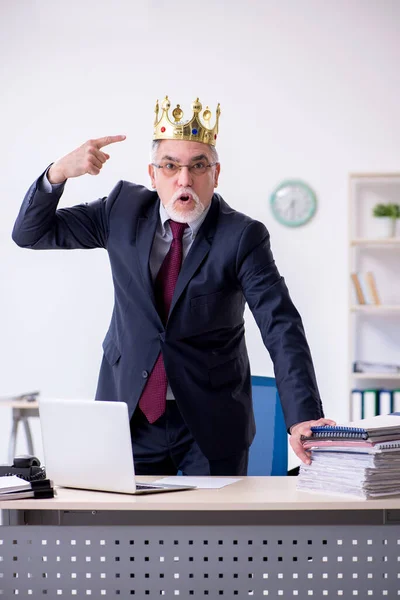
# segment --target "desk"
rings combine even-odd
[[[394,598],[400,596],[400,498],[369,501],[296,492],[296,477],[248,477],[235,484],[216,490],[198,490],[148,496],[133,496],[77,490],[59,489],[57,499],[0,502],[0,509],[4,510],[4,524],[0,531],[0,596],[30,598],[86,597],[157,598],[207,598],[213,600],[224,598],[277,598],[321,599],[325,597]]]
[[[8,453],[8,462],[11,466],[16,453],[16,447],[18,427],[20,422],[23,424],[27,441],[28,453],[34,456],[34,450],[32,437],[28,418],[33,417],[39,417],[39,405],[38,401],[16,400],[2,400],[0,403],[0,407],[5,407],[12,408],[12,428],[9,440]]]

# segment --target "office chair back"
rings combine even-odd
[[[256,436],[250,448],[248,474],[253,476],[264,475],[286,475],[288,459],[288,438],[279,397],[274,378],[261,376],[252,376],[252,390],[256,429]]]

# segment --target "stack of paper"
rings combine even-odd
[[[327,427],[312,427],[312,436],[303,440],[304,448],[311,451],[311,465],[301,465],[297,485],[298,489],[307,491],[326,492],[330,494],[348,494],[364,498],[372,498],[400,494],[400,414],[382,415],[343,426]]]
[[[0,502],[7,500],[12,500],[30,498],[50,498],[54,497],[54,491],[52,483],[49,479],[45,479],[33,481],[27,481],[17,476],[14,475],[10,476],[4,476],[0,477]]]

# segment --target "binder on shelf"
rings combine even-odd
[[[351,414],[353,420],[357,420],[362,419],[363,407],[363,391],[359,389],[353,389],[351,393]]]
[[[364,305],[366,303],[362,288],[359,281],[357,273],[351,273],[351,280],[352,280],[355,292],[357,303],[360,304]]]
[[[379,415],[387,415],[393,412],[392,394],[392,390],[382,389],[379,392]]]
[[[393,413],[394,412],[400,412],[400,389],[396,389],[392,391]]]
[[[362,416],[364,419],[368,418],[373,417],[379,414],[379,394],[377,389],[367,389],[363,391]]]
[[[371,296],[374,304],[379,305],[381,304],[376,284],[375,279],[373,273],[369,271],[365,275],[365,280],[368,290],[369,295]]]
[[[371,289],[367,282],[367,280],[366,276],[362,273],[359,272],[356,274],[360,285],[365,302],[366,305],[374,305],[375,303],[375,299],[371,291]]]

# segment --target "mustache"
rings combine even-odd
[[[191,197],[194,201],[196,205],[200,204],[200,199],[198,195],[192,190],[189,188],[180,188],[182,189],[176,191],[173,195],[168,203],[169,206],[174,204],[176,200],[177,200],[182,196],[187,195]]]

